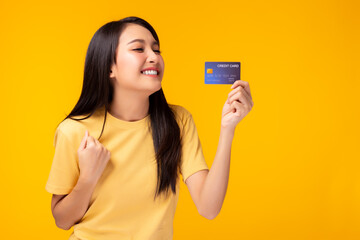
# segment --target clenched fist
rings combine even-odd
[[[91,136],[90,137],[86,129],[85,135],[82,140],[77,152],[78,154],[79,160],[80,176],[84,179],[97,182],[101,176],[110,158],[110,151],[105,148],[98,140]]]

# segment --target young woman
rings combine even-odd
[[[148,22],[136,17],[128,17],[121,20],[107,23],[95,33],[89,45],[86,57],[82,93],[72,112],[57,127],[54,140],[55,152],[46,190],[53,194],[51,208],[57,227],[68,230],[74,225],[74,230],[69,239],[99,239],[104,240],[117,239],[173,239],[173,220],[178,199],[179,185],[179,174],[181,174],[199,213],[206,218],[213,219],[220,211],[226,192],[229,174],[231,146],[236,125],[251,109],[253,105],[248,82],[239,80],[234,83],[222,111],[220,139],[215,159],[210,170],[205,162],[196,127],[191,114],[183,107],[167,103],[161,85],[164,69],[164,63],[160,50],[160,44],[157,34]]]

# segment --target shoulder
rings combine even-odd
[[[56,133],[60,132],[60,133],[70,137],[78,132],[81,132],[83,129],[85,132],[86,127],[84,123],[81,122],[81,120],[79,121],[69,118],[68,118],[64,120],[57,126]],[[78,118],[77,116],[76,118]]]
[[[190,130],[189,129],[195,128],[195,123],[192,115],[191,112],[184,107],[179,105],[171,105],[169,103],[170,108],[173,110],[176,119],[182,132],[186,132]]]
[[[56,129],[54,136],[54,140],[53,145],[55,146],[59,139],[63,139],[71,143],[72,142],[81,136],[83,131],[85,134],[86,127],[82,123],[72,119],[68,118],[67,118],[60,123]]]
[[[183,125],[190,117],[191,119],[192,115],[185,107],[179,105],[169,104],[169,106],[172,110],[177,120],[178,121],[180,121]]]
[[[56,142],[56,138],[63,137],[68,141],[76,145],[80,143],[84,135],[86,130],[88,130],[89,134],[94,137],[97,137],[100,133],[104,119],[95,114],[94,114],[88,118],[81,120],[74,120],[77,119],[82,119],[88,115],[84,115],[76,116],[71,118],[67,118],[61,122],[59,124],[56,129],[54,136],[54,146]]]
[[[169,104],[169,106],[177,116],[181,118],[185,118],[191,116],[191,113],[184,107],[179,105]]]

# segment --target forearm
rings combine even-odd
[[[211,168],[209,172],[203,185],[202,190],[200,195],[202,210],[205,214],[213,218],[219,213],[223,203],[225,196],[227,188],[229,176],[230,166],[231,148],[232,142],[234,135],[234,131],[221,128],[218,146],[216,154]]]
[[[90,180],[80,177],[76,185],[71,193],[58,202],[53,211],[53,215],[56,221],[56,225],[60,228],[67,230],[69,229],[83,217],[87,210],[91,199],[91,197],[96,185],[96,181]]]

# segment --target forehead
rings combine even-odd
[[[122,32],[119,39],[119,44],[124,46],[126,45],[133,40],[138,39],[142,39],[144,40],[146,44],[148,44],[152,45],[156,41],[149,30],[144,27],[137,24],[130,24],[132,23],[128,24]],[[139,43],[138,40],[137,43]]]

